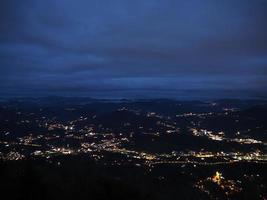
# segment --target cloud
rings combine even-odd
[[[252,1],[248,0],[222,1],[207,0],[203,1],[187,0],[126,1],[122,0],[114,1],[93,1],[49,0],[45,1],[27,0],[23,1],[12,0],[0,2],[0,67],[0,88],[4,94],[11,93],[15,95],[17,91],[25,91],[29,94],[39,88],[40,93],[49,94],[49,91],[59,92],[68,90],[74,94],[79,90],[96,90],[100,92],[108,90],[140,90],[149,89],[153,90],[212,89],[222,90],[230,88],[237,91],[245,89],[266,92],[267,87],[267,1],[259,0]]]

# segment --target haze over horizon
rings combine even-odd
[[[105,97],[123,98],[148,97],[191,98],[222,98],[226,97],[255,98],[266,98],[267,86],[267,0],[210,0],[198,1],[194,0],[118,1],[93,1],[50,0],[44,1],[28,0],[24,1],[14,0],[0,1],[0,67],[0,96],[40,96],[53,95]]]

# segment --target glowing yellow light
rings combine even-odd
[[[220,184],[221,183],[222,175],[222,174],[217,171],[216,170],[216,174],[213,176],[212,181],[215,183]]]

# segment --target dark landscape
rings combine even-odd
[[[187,200],[267,200],[267,0],[0,0],[0,200]]]
[[[181,199],[263,199],[267,197],[267,101],[261,100],[236,100],[196,101],[181,101],[164,99],[126,100],[106,100],[86,98],[46,97],[44,98],[15,98],[2,100],[0,104],[0,152],[1,160],[0,181],[1,193],[9,199]]]

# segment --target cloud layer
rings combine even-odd
[[[119,91],[142,91],[146,90],[155,91],[204,90],[256,91],[258,95],[267,93],[267,0],[206,0],[202,1],[192,0],[138,0],[132,1],[118,0],[92,1],[82,0],[77,1],[69,0],[28,0],[22,1],[16,0],[0,1],[0,90],[2,95],[33,95],[37,92],[44,95],[55,94],[70,94],[77,95],[81,93],[89,95],[94,92]]]

